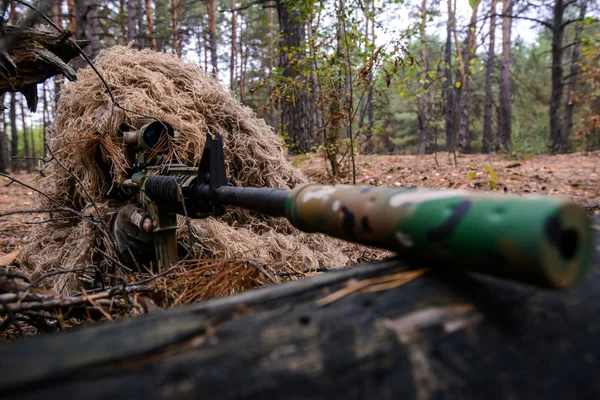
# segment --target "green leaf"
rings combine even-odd
[[[491,176],[496,179],[497,177],[497,176],[494,170],[489,167],[484,165],[483,168],[484,166],[484,168],[490,175]]]
[[[476,175],[477,172],[475,171],[471,172],[465,177],[468,179],[473,179]]]
[[[459,81],[458,80],[455,84],[456,88],[460,88],[461,86],[461,82]]]
[[[472,9],[473,9],[478,6],[478,5],[480,1],[481,0],[469,0],[469,3]]]

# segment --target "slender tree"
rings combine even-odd
[[[304,58],[305,34],[304,23],[298,13],[291,13],[292,0],[277,0],[276,7],[278,14],[280,34],[279,53],[279,66],[282,71],[282,75],[288,84],[288,93],[281,101],[281,117],[282,129],[289,145],[289,151],[293,154],[307,153],[311,150],[312,135],[310,121],[309,97],[307,86],[302,78],[302,72],[301,68],[304,64]]]
[[[472,82],[471,61],[475,58],[476,42],[476,28],[477,14],[479,2],[473,7],[472,11],[465,48],[463,53],[464,57],[459,57],[462,82],[460,89],[461,93],[459,104],[458,147],[459,151],[465,153],[469,153],[471,149],[469,126],[469,111],[471,96]],[[456,51],[460,53],[459,49]]]
[[[75,2],[74,6],[76,22],[76,37],[79,39],[85,39],[90,40],[90,45],[85,50],[92,60],[100,51],[100,41],[98,17],[98,12],[96,0],[79,0]]]
[[[269,9],[269,72],[268,70],[269,78],[269,115],[270,125],[275,128],[275,106],[274,102],[272,98],[273,94],[273,82],[274,54],[274,36],[275,36],[273,28],[274,14],[274,10],[271,6]]]
[[[210,49],[211,59],[212,73],[214,76],[218,76],[218,67],[217,44],[216,18],[215,0],[207,0],[208,33],[208,44]]]
[[[145,0],[145,4],[146,16],[148,28],[148,34],[150,42],[151,49],[157,51],[157,43],[154,31],[154,20],[153,11],[152,0]]]
[[[371,153],[373,146],[371,140],[373,135],[374,121],[374,104],[373,99],[374,93],[374,89],[373,76],[374,78],[373,70],[371,70],[369,78],[370,82],[368,90],[367,104],[367,108],[368,120],[366,134],[365,136],[367,144],[367,151]],[[371,0],[370,3],[371,7],[370,18],[371,36],[370,43],[374,44],[376,39],[375,32],[375,0]]]
[[[63,28],[63,25],[61,15],[61,6],[64,2],[62,1],[55,2],[52,7],[52,20],[58,27]],[[54,104],[55,108],[58,103],[59,98],[62,87],[63,79],[64,79],[62,75],[57,75],[53,78],[54,82]],[[74,60],[74,64],[78,61]]]
[[[25,115],[24,99],[18,102],[20,103],[20,109],[22,128],[24,148],[25,164],[26,169],[27,173],[31,173],[31,158],[30,160],[31,155],[30,151],[28,133]]]
[[[9,115],[11,131],[11,156],[13,157],[12,168],[13,172],[17,172],[20,167],[20,161],[16,158],[18,154],[19,141],[17,127],[16,104],[16,94],[13,92],[10,97],[10,106]]]
[[[230,0],[231,10],[231,44],[230,67],[230,90],[235,93],[235,81],[236,59],[237,48],[236,45],[236,33],[237,28],[236,23],[236,9],[235,11],[236,4],[236,0]]]
[[[485,83],[484,118],[482,148],[482,153],[489,153],[492,148],[492,144],[493,140],[492,135],[492,124],[493,88],[493,75],[495,67],[495,39],[496,17],[496,10],[497,0],[491,0],[490,17],[489,40],[488,55],[487,59]]]
[[[419,29],[420,31],[420,47],[421,69],[420,78],[421,84],[420,88],[421,92],[418,98],[419,143],[418,148],[418,154],[425,154],[427,150],[427,144],[428,140],[427,133],[427,122],[425,114],[426,82],[428,65],[427,64],[426,28],[427,12],[427,0],[422,0],[420,12],[421,14],[421,21]]]
[[[499,119],[498,124],[498,143],[501,149],[507,151],[510,149],[511,137],[511,106],[510,83],[510,57],[511,29],[512,19],[507,16],[512,14],[512,0],[503,0],[502,36],[502,54],[501,69]]]
[[[45,159],[46,153],[46,147],[47,137],[48,115],[49,112],[48,107],[47,94],[46,83],[44,82],[42,86],[44,91],[42,92],[43,98],[43,102],[42,125],[42,142],[41,146],[42,150],[42,155]]]
[[[565,151],[566,145],[562,143],[561,130],[561,109],[563,93],[564,79],[563,75],[564,69],[563,61],[564,47],[563,49],[564,33],[563,21],[564,13],[564,0],[556,0],[553,9],[552,49],[552,64],[551,71],[552,90],[550,108],[550,127],[551,149],[552,153],[560,153]]]
[[[0,133],[0,172],[5,173],[10,169],[11,165],[9,156],[8,143],[8,139],[6,133],[6,126],[5,119],[4,106],[0,110],[1,118],[2,116],[2,123]],[[0,104],[3,106],[5,98],[5,93],[0,95]]]
[[[315,113],[311,112],[311,117],[314,116],[316,128],[315,140],[319,143],[323,128],[323,117],[321,108],[317,104],[320,92],[317,74],[317,66],[315,46],[312,25],[310,21],[307,24],[307,37],[309,45],[309,54],[311,59],[310,63],[311,97],[311,106]]]
[[[137,34],[137,0],[128,0],[127,3],[127,43],[135,42]],[[137,47],[137,42],[133,45]]]
[[[567,90],[567,96],[564,114],[564,121],[562,126],[561,143],[560,151],[564,153],[568,151],[568,148],[570,133],[573,123],[573,112],[575,101],[575,91],[579,69],[579,60],[581,49],[582,24],[578,24],[575,29],[573,51],[572,49],[570,72],[568,79]],[[579,19],[583,21],[587,10],[587,0],[582,0],[580,8]]]
[[[129,35],[128,37],[127,21],[128,23],[127,15],[125,11],[125,0],[120,0],[119,3],[119,24],[121,32],[121,44],[126,46]]]
[[[447,10],[448,20],[446,26],[445,62],[445,69],[444,67],[446,82],[445,90],[446,102],[446,150],[451,152],[454,148],[455,142],[455,87],[452,72],[452,36],[453,28],[455,23],[454,18],[454,14],[452,8],[452,0],[447,0]]]

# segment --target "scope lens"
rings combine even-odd
[[[163,122],[156,121],[146,126],[142,135],[142,139],[147,147],[156,151],[166,151],[168,148],[168,141],[166,135],[170,136],[172,138],[174,137],[174,133],[172,128],[170,125]],[[156,148],[157,144],[160,147]]]

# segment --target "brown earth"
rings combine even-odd
[[[36,225],[27,223],[32,221],[41,219],[39,214],[21,214],[2,216],[4,213],[16,210],[25,210],[33,208],[33,191],[30,189],[16,183],[9,184],[10,180],[4,177],[0,177],[0,261],[2,256],[15,250],[21,240],[30,229],[35,229]],[[31,185],[35,174],[16,174],[14,177]]]
[[[419,156],[387,156],[361,155],[355,158],[356,184],[363,184],[400,187],[415,186],[434,188],[481,190],[499,190],[517,194],[534,193],[567,196],[582,204],[600,204],[600,151],[590,153],[581,153],[552,156],[535,156],[518,158],[498,155],[457,155],[457,166],[455,167],[452,155],[447,153]],[[315,156],[305,160],[297,160],[296,164],[307,173],[312,180],[328,182],[325,172],[326,165],[323,159]],[[345,165],[345,175],[337,182],[342,183],[352,183],[351,165]]]
[[[516,159],[505,156],[491,155],[458,155],[456,168],[451,155],[444,153],[422,156],[358,156],[355,161],[356,169],[356,183],[397,187],[416,186],[435,188],[449,188],[479,190],[500,190],[515,193],[539,193],[551,195],[565,195],[582,204],[600,205],[600,152],[552,156],[539,156]],[[39,226],[30,222],[43,220],[45,216],[34,214],[22,214],[2,216],[6,211],[31,209],[33,201],[33,191],[16,183],[8,185],[9,179],[0,176],[0,263],[3,256],[16,250],[19,243],[29,231]],[[295,158],[294,162],[304,170],[313,181],[332,182],[327,177],[324,160],[316,155],[309,158]],[[19,174],[15,177],[27,183],[33,182],[34,174]],[[347,175],[338,180],[339,183],[351,183],[351,175]]]

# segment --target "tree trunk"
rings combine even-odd
[[[61,16],[61,8],[63,1],[55,2],[52,7],[52,19],[55,24],[62,29],[63,27]],[[58,104],[59,99],[63,81],[63,76],[59,75],[54,77],[54,107]],[[75,62],[78,60],[74,60],[74,64]]]
[[[452,7],[452,0],[447,0],[447,7],[448,21],[446,25],[445,65],[445,71],[446,85],[445,89],[446,101],[446,151],[450,152],[454,150],[455,146],[455,87],[452,74],[452,36],[454,21]]]
[[[484,114],[482,149],[482,153],[488,153],[491,151],[493,142],[492,133],[493,97],[493,77],[495,62],[495,37],[496,15],[496,8],[497,0],[491,0],[490,22],[489,41],[488,55],[486,68],[485,87]]]
[[[373,151],[374,146],[372,141],[374,122],[374,107],[373,100],[374,88],[374,84],[373,80],[374,76],[373,70],[371,70],[369,77],[370,82],[367,101],[367,107],[368,119],[366,136],[367,144],[368,142],[367,149],[369,153]],[[375,42],[375,0],[371,0],[371,11],[370,15],[371,21],[371,43],[374,44]]]
[[[31,161],[30,159],[31,155],[30,151],[29,144],[28,132],[26,124],[25,111],[24,102],[20,100],[20,106],[21,118],[23,138],[24,148],[25,166],[27,173],[31,173]]]
[[[506,16],[512,14],[512,0],[503,0],[503,12],[502,25],[502,54],[501,71],[500,94],[500,110],[498,138],[500,149],[506,151],[510,151],[511,135],[511,107],[510,84],[510,55],[511,29],[512,19]]]
[[[282,99],[281,128],[288,145],[289,153],[294,154],[308,153],[311,149],[313,138],[309,124],[310,118],[309,97],[306,83],[302,76],[301,68],[304,64],[304,57],[305,34],[304,23],[288,11],[289,3],[284,0],[278,0],[275,5],[278,12],[280,34],[279,67],[283,70],[282,74],[288,83],[294,82],[297,86],[292,89],[288,88],[292,93]]]
[[[395,259],[331,272],[284,284],[118,321],[82,327],[67,333],[51,334],[0,345],[0,391],[6,399],[133,399],[198,398],[233,399],[488,399],[591,399],[600,397],[597,378],[600,348],[597,338],[600,310],[600,278],[599,251],[594,252],[595,261],[586,280],[571,290],[559,293],[457,272],[449,273],[441,266],[404,285],[399,277],[408,267]],[[348,290],[359,283],[367,290]],[[326,295],[338,293],[337,300]],[[378,283],[387,278],[392,284]]]
[[[10,108],[9,115],[11,130],[11,157],[13,157],[12,167],[12,171],[15,172],[19,171],[21,163],[16,157],[18,156],[18,143],[19,143],[17,127],[16,104],[16,94],[11,92],[10,104]]]
[[[550,118],[550,130],[551,152],[555,154],[563,152],[565,147],[562,142],[561,133],[562,129],[561,112],[561,108],[564,82],[563,73],[563,58],[564,50],[563,46],[564,32],[563,22],[564,8],[564,0],[556,0],[554,6],[553,11],[552,50],[551,85],[552,83],[550,110],[549,108]]]
[[[99,30],[98,21],[98,14],[97,5],[95,0],[79,0],[75,2],[76,31],[76,35],[78,39],[90,41],[90,45],[87,49],[86,54],[92,59],[96,57],[100,50]]]
[[[46,85],[44,81],[43,86],[43,102],[42,125],[42,135],[41,154],[44,159],[46,155],[46,149],[45,145],[47,140],[48,115],[48,107],[47,94]]]
[[[419,143],[418,150],[418,154],[425,154],[427,150],[428,139],[427,134],[427,125],[425,113],[426,84],[427,76],[427,58],[426,35],[427,5],[427,0],[422,0],[421,6],[420,43],[421,71],[420,75],[421,85],[420,89],[421,93],[418,98]]]
[[[137,13],[136,4],[136,0],[128,0],[127,3],[127,43],[135,42],[137,34],[136,23],[136,17]],[[137,47],[137,43],[134,43],[134,47]]]
[[[136,38],[137,48],[141,49],[145,47],[145,34],[146,30],[144,22],[144,0],[137,0],[137,8],[136,6],[137,14],[136,18],[137,22],[137,28],[138,26]]]
[[[273,28],[274,18],[274,11],[271,6],[269,9],[269,118],[271,127],[275,128],[276,121],[275,120],[275,106],[274,102],[272,98],[273,94],[273,81],[274,53],[274,32]]]
[[[209,36],[209,43],[211,58],[212,74],[216,77],[218,77],[218,66],[217,45],[216,22],[216,15],[215,0],[207,0],[207,4],[208,22],[209,28],[208,32]]]
[[[575,90],[579,68],[578,64],[581,48],[581,43],[580,45],[582,30],[582,23],[578,23],[575,28],[574,43],[571,59],[570,74],[567,87],[567,96],[564,114],[564,120],[562,125],[561,144],[561,148],[558,150],[562,153],[567,153],[569,149],[569,143],[570,133],[573,123],[573,111],[575,100]],[[587,10],[587,0],[583,0],[580,9],[579,19],[583,20]]]
[[[72,34],[74,39],[78,38],[77,37],[76,35],[77,29],[75,5],[75,0],[67,0],[67,4],[69,21],[69,30]]]
[[[311,58],[310,68],[311,90],[311,104],[314,111],[311,115],[315,118],[316,131],[314,136],[316,144],[322,142],[321,137],[323,129],[323,117],[321,108],[318,103],[320,92],[319,84],[317,76],[316,54],[314,44],[314,39],[312,29],[312,23],[310,20],[307,24],[307,31],[309,47],[309,54]]]
[[[119,22],[121,33],[121,44],[126,46],[127,42],[128,35],[127,24],[128,20],[125,11],[125,0],[120,0],[119,3]]]
[[[235,86],[236,64],[237,66],[236,59],[237,44],[236,41],[236,32],[237,28],[236,23],[236,13],[235,9],[236,5],[236,0],[230,0],[231,12],[231,46],[230,69],[230,90],[235,94]]]
[[[157,51],[157,43],[156,38],[154,32],[154,20],[153,13],[152,0],[145,0],[146,15],[148,28],[148,32],[151,48],[152,50]]]
[[[69,21],[68,26],[69,31],[72,33],[72,38],[77,40],[77,28],[76,13],[75,0],[67,0],[67,5]],[[73,60],[73,68],[76,72],[80,67],[84,61],[78,57]],[[56,97],[56,105],[58,102],[58,97]]]
[[[348,47],[348,37],[345,24],[346,17],[345,12],[345,0],[339,0],[340,6],[338,21],[341,31],[340,30],[341,36],[340,38],[343,43],[340,47],[342,51],[341,56],[344,67],[344,71],[343,73],[344,77],[345,95],[346,99],[345,104],[345,112],[347,116],[345,123],[346,138],[350,147],[350,151],[349,152],[354,165],[354,149],[352,129],[353,89],[351,79],[351,66],[348,60],[350,50]]]
[[[469,126],[469,111],[471,95],[471,79],[472,75],[471,68],[471,60],[475,58],[476,44],[476,28],[477,14],[479,3],[473,9],[470,23],[467,43],[464,53],[465,55],[462,59],[462,69],[463,81],[461,87],[461,91],[459,112],[458,147],[459,151],[463,153],[471,153],[471,148]]]
[[[240,18],[240,22],[239,53],[240,60],[239,71],[239,94],[240,102],[244,103],[245,101],[246,88],[245,85],[245,71],[246,61],[245,48],[246,44],[245,41],[247,32],[245,31],[244,22],[242,18]]]
[[[2,118],[0,129],[0,172],[5,173],[11,168],[8,146],[8,138],[6,134],[6,128],[4,108],[3,107],[0,111]],[[5,97],[5,93],[0,94],[0,104],[4,106]]]

